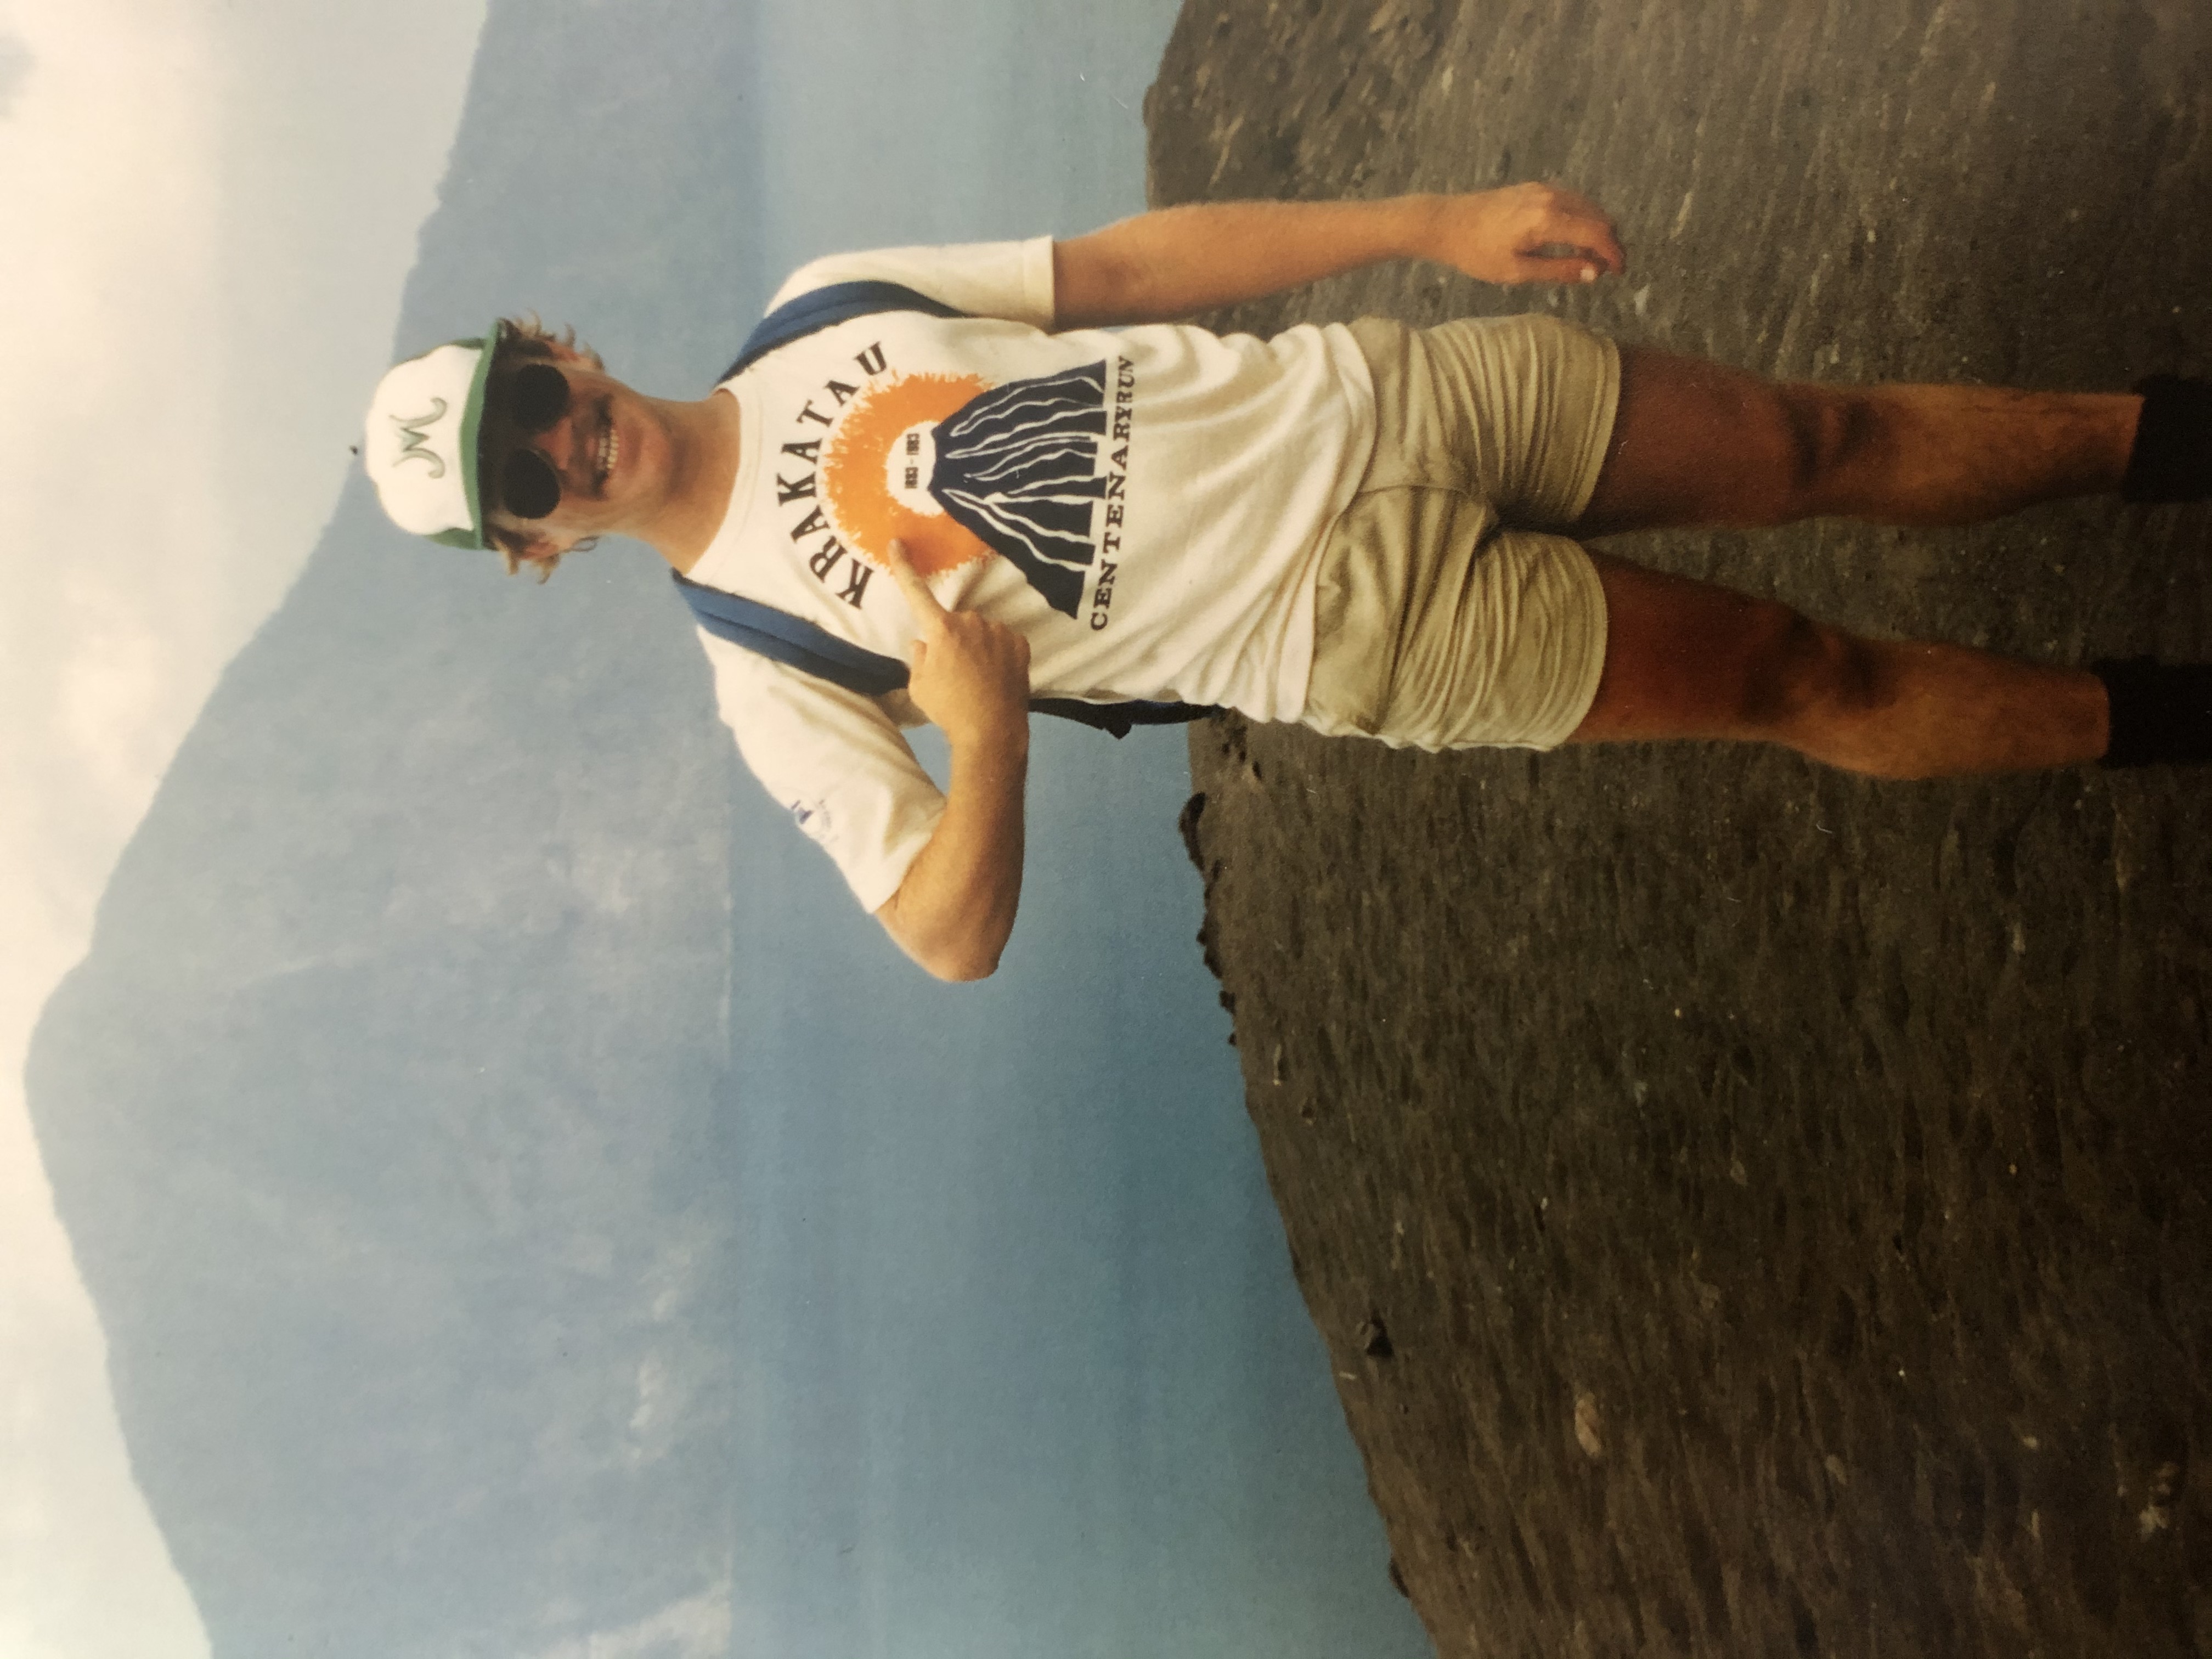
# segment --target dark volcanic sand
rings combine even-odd
[[[1868,785],[1779,753],[1722,748],[1423,757],[1225,719],[1193,729],[1194,848],[1207,882],[1207,929],[1291,1248],[1409,1594],[1446,1654],[2170,1655],[2212,1653],[2206,976],[2209,775],[2166,771],[1908,786]],[[1634,270],[1594,293],[1492,293],[1430,268],[1392,267],[1233,313],[1245,328],[1378,311],[1416,320],[1547,304],[1620,335],[1790,376],[1953,378],[2099,388],[2212,357],[2212,166],[2204,116],[2212,15],[2187,3],[1850,3],[1830,22],[1810,3],[1289,4],[1189,0],[1149,106],[1153,199],[1368,194],[1552,176],[1591,191],[1619,216]],[[1621,541],[1618,552],[1766,592],[1867,629],[1949,636],[2061,662],[2137,652],[2212,658],[2207,514],[2091,502],[1969,531],[1899,532],[1845,526]]]

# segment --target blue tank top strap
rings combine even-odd
[[[732,378],[766,354],[813,332],[860,316],[890,311],[911,311],[951,319],[968,314],[900,284],[880,281],[855,281],[832,284],[808,291],[770,312],[751,331],[737,357],[718,380],[717,384]]]
[[[909,671],[903,663],[835,636],[816,624],[772,606],[691,580],[680,572],[671,572],[676,584],[702,628],[728,641],[857,693],[872,697],[906,687]]]

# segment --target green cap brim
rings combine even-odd
[[[498,345],[506,330],[496,319],[483,340],[453,342],[478,347],[480,355],[472,376],[463,412],[459,436],[460,461],[465,497],[473,522],[473,529],[457,528],[436,533],[429,538],[449,546],[483,550],[492,545],[484,531],[485,520],[479,472],[478,441],[487,386]]]

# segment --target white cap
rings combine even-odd
[[[402,528],[453,546],[485,548],[478,470],[477,441],[484,392],[500,325],[495,325],[484,338],[453,341],[394,366],[378,385],[367,419],[363,459],[387,515]]]

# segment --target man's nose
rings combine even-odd
[[[582,443],[580,427],[584,413],[580,402],[572,398],[568,409],[532,442],[565,479],[570,477],[581,455]]]

